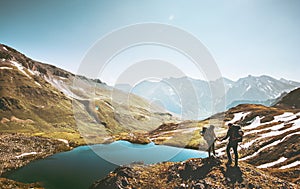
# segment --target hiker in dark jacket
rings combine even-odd
[[[212,152],[214,156],[215,154],[215,147],[214,142],[215,144],[216,136],[214,130],[214,125],[210,125],[208,128],[204,127],[203,126],[203,131],[202,129],[201,134],[205,140],[208,146],[208,153],[209,157],[211,156],[211,152]]]
[[[238,142],[241,142],[242,137],[239,134],[239,132],[241,128],[240,126],[235,126],[231,123],[229,123],[228,126],[229,127],[227,133],[227,135],[221,139],[219,140],[222,141],[228,138],[229,138],[229,142],[228,142],[226,150],[228,159],[227,165],[231,165],[232,161],[231,155],[230,153],[230,149],[233,148],[235,159],[235,165],[237,168],[238,164],[238,151],[237,153]]]

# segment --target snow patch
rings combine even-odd
[[[299,113],[295,114],[290,112],[286,112],[282,114],[277,116],[274,116],[274,118],[272,121],[263,123],[260,122],[261,119],[258,115],[251,124],[247,126],[246,126],[242,128],[246,130],[250,129],[255,129],[250,131],[249,132],[245,132],[245,135],[249,135],[250,134],[264,131],[269,130],[276,131],[284,127],[285,126],[284,123],[276,125],[272,127],[264,128],[265,129],[255,130],[256,126],[257,127],[261,125],[265,125],[278,122],[288,122],[294,119],[296,119]],[[273,132],[274,133],[270,134],[266,135],[266,136],[275,134],[274,135],[276,136],[277,134]]]
[[[276,129],[284,127],[284,123],[280,124],[281,125],[283,126],[281,127],[272,126],[274,127],[272,128],[276,131],[271,131],[271,132],[260,135],[263,137],[270,137],[280,135],[286,132],[298,129],[300,128],[300,119],[299,119],[291,122],[289,123],[293,123],[292,127],[291,127],[287,129],[279,131],[274,129]]]
[[[280,167],[279,169],[286,169],[294,167],[300,165],[300,160],[299,162],[298,160],[290,164]]]
[[[273,162],[268,163],[257,166],[257,168],[266,168],[271,167],[277,164],[284,162],[284,161],[288,158],[282,157],[277,160]]]
[[[234,118],[231,120],[226,122],[225,124],[228,125],[230,123],[235,123],[235,122],[245,118],[250,112],[245,112],[247,113],[243,112],[238,112],[240,113],[236,113],[234,114]]]
[[[263,131],[272,130],[272,132],[273,130],[273,134],[270,134],[271,132],[266,133],[265,136],[270,135],[271,135],[275,134],[276,137],[277,133],[276,135],[274,132],[278,132],[277,131],[285,126],[284,123],[280,123],[282,124],[275,125],[271,127],[263,128],[265,129],[256,130],[252,130],[248,132],[245,133],[245,135],[248,135],[254,133],[258,133]],[[283,132],[285,132],[284,130]]]
[[[31,152],[27,153],[24,153],[20,155],[14,157],[18,158],[21,158],[25,156],[34,155],[38,154],[36,153],[38,152]]]
[[[0,67],[0,69],[4,69],[2,70],[6,69],[10,69],[10,70],[14,68],[8,67]]]
[[[225,155],[226,146],[224,147],[223,147],[219,149],[215,150],[216,153],[218,157],[219,157],[223,155]]]
[[[251,87],[251,85],[249,85],[246,90],[246,91],[250,91],[249,90]]]
[[[69,146],[69,144],[68,140],[64,139],[56,139],[59,141],[63,142]]]
[[[77,99],[81,99],[81,98],[77,96],[73,93],[64,85],[63,81],[55,79],[56,78],[44,77],[45,80],[57,89],[62,92],[68,97],[70,98],[74,98],[76,97]]]
[[[35,84],[41,87],[41,84],[36,81],[35,80]]]
[[[3,46],[3,49],[6,51],[8,51],[6,47]]]
[[[250,155],[246,156],[241,159],[241,161],[245,161],[246,160],[254,157],[259,154],[259,153],[265,149],[270,148],[268,147],[274,146],[280,143],[286,139],[287,138],[293,135],[300,134],[300,132],[295,132],[297,133],[292,133],[288,135],[283,138],[273,142],[273,143],[267,145],[261,148],[256,152]],[[260,137],[252,141],[249,141],[253,143],[256,141],[260,140],[261,139],[265,137]],[[246,145],[245,143],[244,145]]]
[[[60,79],[64,80],[68,79],[67,78],[59,76],[58,76]]]
[[[20,71],[26,76],[31,79],[33,79],[24,71],[24,67],[20,64],[19,63],[14,61],[10,61],[14,66],[18,68],[19,72]]]
[[[33,71],[29,69],[27,69],[28,71],[29,72],[33,75],[37,75],[36,72]]]
[[[257,141],[257,139],[253,140],[252,140],[241,145],[242,148],[249,148],[253,143]]]
[[[291,112],[286,112],[282,114],[277,116],[274,116],[274,120],[269,123],[282,121],[285,122],[290,121],[298,117],[293,113]]]
[[[250,125],[243,127],[243,129],[253,129],[257,127],[261,124],[261,119],[263,119],[258,116],[256,116]],[[245,134],[246,136],[246,133]]]

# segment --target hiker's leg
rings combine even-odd
[[[208,149],[208,154],[210,158],[211,154],[210,156],[211,153],[211,145]]]
[[[213,141],[212,146],[212,151],[214,155],[216,155],[215,150],[215,145]]]
[[[229,143],[226,148],[226,151],[228,159],[228,164],[231,164],[232,160],[231,158],[230,151],[231,146],[230,143]]]
[[[235,158],[235,166],[238,166],[238,150],[237,152],[238,143],[237,143],[233,145],[233,147]]]

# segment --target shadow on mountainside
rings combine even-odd
[[[179,165],[172,166],[170,170],[169,169],[170,174],[168,178],[169,181],[174,175],[175,174],[179,173],[180,177],[184,180],[197,180],[205,178],[210,171],[211,171],[213,167],[218,166],[221,164],[220,160],[217,159],[213,157],[209,157],[211,158],[202,159],[202,165],[200,166],[197,164],[192,160],[186,162],[183,166],[179,164]]]
[[[228,182],[229,183],[230,183],[234,184],[238,182],[238,183],[242,183],[243,181],[243,174],[240,168],[239,167],[235,167],[227,166],[226,169],[226,173],[225,171],[224,175],[226,178]]]
[[[221,167],[222,163],[219,159],[212,157],[201,160],[203,161],[202,162],[202,166],[200,166],[194,162],[192,161],[187,161],[183,168],[181,167],[178,172],[181,178],[186,181],[191,180],[200,180],[213,176],[208,173],[216,171],[217,167],[220,169],[222,175],[225,179],[224,183],[225,183],[229,186],[234,185],[237,183],[242,183],[243,181],[243,173],[239,167],[226,166],[226,169],[223,165]],[[177,172],[173,170],[169,171],[174,174]],[[207,187],[207,184],[203,186]],[[167,178],[171,180],[170,181],[173,179]],[[174,169],[174,167],[171,168]],[[197,188],[199,187],[194,187]]]

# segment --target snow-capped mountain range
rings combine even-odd
[[[170,78],[164,79],[158,82],[148,81],[144,81],[133,87],[124,84],[115,86],[115,87],[125,91],[130,92],[143,97],[151,101],[158,101],[164,108],[173,113],[181,115],[184,119],[190,119],[196,116],[200,119],[208,117],[215,113],[226,110],[239,104],[255,104],[272,105],[276,100],[278,98],[296,88],[300,87],[300,83],[284,79],[279,80],[266,75],[258,76],[253,76],[249,75],[249,76],[233,81],[224,77],[214,81],[208,81],[193,79],[188,77],[176,78]],[[213,91],[218,91],[219,96],[213,96]]]

